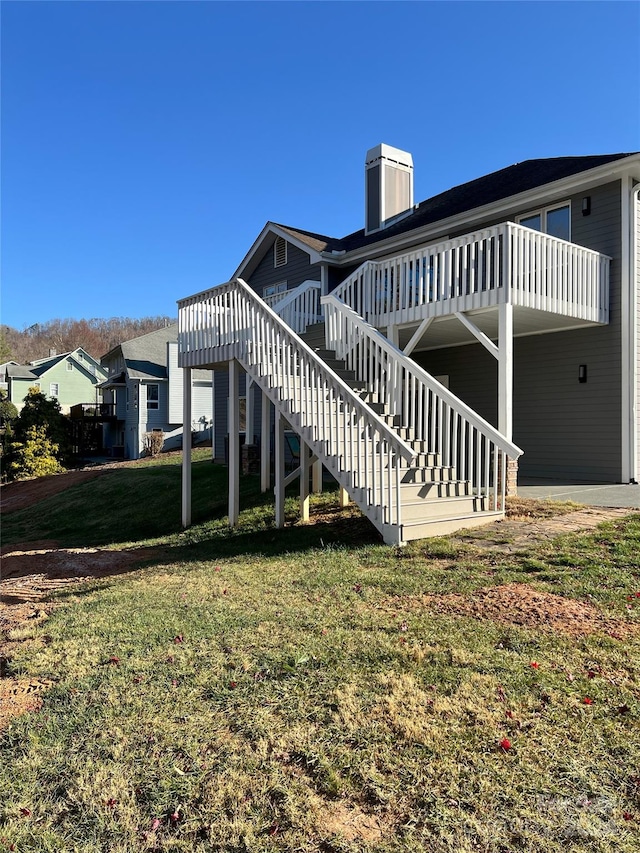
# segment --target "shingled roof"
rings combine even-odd
[[[278,226],[318,252],[330,251],[349,252],[391,237],[397,236],[437,222],[583,172],[631,156],[639,152],[613,154],[537,159],[524,161],[457,186],[419,203],[414,211],[393,225],[368,235],[361,229],[342,238],[334,238],[283,225]]]

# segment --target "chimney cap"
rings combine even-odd
[[[383,143],[381,143],[367,151],[365,159],[365,163],[367,166],[381,159],[386,159],[407,168],[413,168],[413,162],[412,155],[408,152]]]

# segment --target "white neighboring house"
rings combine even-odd
[[[178,328],[175,324],[121,343],[102,357],[101,363],[109,376],[101,385],[104,403],[113,406],[114,417],[105,425],[104,446],[113,456],[136,460],[143,454],[145,432],[162,431],[165,437],[165,449],[181,447],[183,438],[182,410],[183,400],[183,372],[177,365]],[[205,441],[210,438],[213,424],[213,375],[211,370],[202,369],[194,372],[192,384],[192,414],[190,428],[195,441]]]

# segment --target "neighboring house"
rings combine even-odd
[[[216,412],[224,409],[235,374],[225,366],[236,359],[254,383],[253,434],[262,433],[261,404],[269,398],[277,417],[285,417],[391,542],[414,538],[425,528],[411,529],[401,508],[369,508],[381,486],[373,481],[358,487],[357,458],[348,463],[346,450],[374,428],[405,459],[404,467],[414,465],[418,446],[450,461],[448,475],[470,485],[478,509],[499,508],[502,495],[490,496],[491,489],[503,490],[507,476],[624,483],[639,481],[640,439],[637,414],[640,391],[640,153],[532,159],[455,187],[416,205],[413,200],[413,165],[411,155],[383,144],[367,152],[365,167],[365,228],[339,239],[270,222],[264,227],[228,284],[180,301],[181,365],[186,368],[216,363]],[[367,430],[345,425],[346,400],[325,404],[326,390],[310,412],[303,388],[286,373],[314,375],[320,370],[311,358],[244,289],[241,279],[296,332],[325,316],[323,354],[335,351],[383,409],[387,422],[405,428],[414,456],[385,433],[374,416]],[[262,334],[270,341],[284,337],[292,354],[287,365],[273,363],[273,346],[262,346]],[[390,502],[396,501],[389,460],[378,466]],[[323,424],[333,415],[342,437],[335,444]],[[224,415],[216,420],[216,456],[227,428]],[[240,312],[253,319],[251,330],[229,321]],[[493,466],[504,456],[511,460],[503,474]]]
[[[47,397],[57,399],[63,413],[68,415],[72,406],[83,403],[95,403],[99,401],[98,384],[107,376],[98,362],[82,348],[79,347],[72,351],[60,354],[52,353],[49,357],[33,361],[28,365],[7,364],[6,370],[9,398],[20,411],[24,403],[24,399],[31,387],[38,387]]]
[[[182,445],[183,372],[177,366],[178,325],[174,324],[121,343],[100,359],[108,378],[101,385],[104,403],[109,406],[114,415],[104,426],[104,448],[113,455],[131,459],[138,459],[143,451],[145,433],[160,429],[165,435],[165,448]],[[212,387],[212,371],[199,369],[193,377],[191,431],[203,440],[210,438],[213,416]]]
[[[15,366],[18,364],[16,361],[10,360],[0,365],[0,390],[8,392],[7,369],[10,366]]]

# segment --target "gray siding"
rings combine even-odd
[[[311,264],[309,255],[288,241],[287,246],[287,264],[274,269],[274,258],[273,245],[269,247],[247,283],[261,296],[265,287],[285,281],[287,282],[287,289],[293,289],[307,280],[321,281],[321,272],[319,264]]]
[[[514,342],[514,441],[525,451],[519,465],[522,476],[568,478],[587,481],[619,481],[621,477],[622,388],[621,383],[621,189],[619,181],[572,196],[572,241],[611,256],[610,324],[575,330],[518,338]],[[417,353],[415,359],[431,373],[450,375],[450,389],[494,425],[497,417],[497,370],[495,361],[479,344]],[[581,200],[586,193],[591,196],[591,216],[582,217]],[[578,366],[587,364],[588,378],[585,384],[578,383]]]

